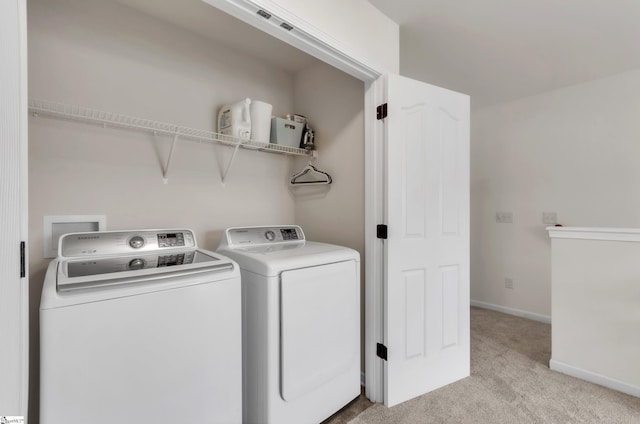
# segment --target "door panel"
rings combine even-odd
[[[425,351],[426,319],[426,309],[425,294],[427,285],[426,278],[426,269],[404,271],[406,314],[405,318],[406,334],[405,358],[408,359],[417,356],[424,355]]]
[[[443,298],[442,297],[443,313],[443,338],[442,349],[458,345],[460,337],[459,325],[460,321],[458,300],[460,295],[459,266],[441,267],[441,278]]]
[[[460,174],[457,164],[458,157],[461,140],[458,133],[459,127],[459,122],[452,116],[442,110],[438,110],[437,117],[439,121],[440,135],[440,144],[439,148],[442,153],[440,175],[442,199],[441,207],[442,225],[442,232],[446,234],[457,235],[459,230],[460,213],[458,200],[460,185]]]
[[[470,371],[469,342],[469,100],[468,96],[397,76],[388,76],[388,116],[386,120],[386,217],[388,225],[388,238],[385,245],[385,343],[388,349],[388,359],[385,365],[385,404],[391,406],[468,376]]]
[[[426,168],[424,167],[425,145],[421,141],[420,134],[424,131],[423,126],[426,116],[426,109],[424,104],[419,104],[403,109],[406,120],[404,151],[403,181],[402,196],[404,215],[405,238],[426,238],[426,197],[427,187]]]

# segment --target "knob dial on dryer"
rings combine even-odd
[[[143,237],[139,236],[133,236],[129,241],[130,248],[131,247],[135,249],[141,248],[145,243]]]
[[[272,241],[275,239],[275,233],[272,231],[270,230],[265,232],[265,236],[267,240]]]

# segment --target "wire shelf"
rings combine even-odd
[[[29,112],[34,116],[42,116],[118,128],[150,133],[155,135],[160,134],[201,142],[205,142],[273,153],[302,156],[314,156],[312,151],[271,143],[261,143],[237,138],[209,131],[191,128],[170,123],[166,123],[104,111],[92,109],[80,106],[35,99],[30,99],[29,104]]]

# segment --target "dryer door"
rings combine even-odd
[[[359,369],[360,353],[360,301],[357,262],[353,261],[341,262],[282,272],[281,277],[281,395],[285,401],[291,401],[316,389],[335,377],[355,369]]]

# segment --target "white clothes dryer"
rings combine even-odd
[[[241,317],[241,293],[239,268],[233,261],[221,255],[197,248],[195,237],[190,230],[146,230],[142,231],[78,233],[64,235],[59,242],[59,256],[51,262],[45,278],[40,305],[40,424],[175,423],[240,423],[242,418]]]
[[[243,324],[243,423],[248,424],[318,424],[360,395],[360,261],[358,252],[346,247],[307,241],[301,227],[285,226],[230,228],[225,231],[218,252],[235,260],[241,268]]]

